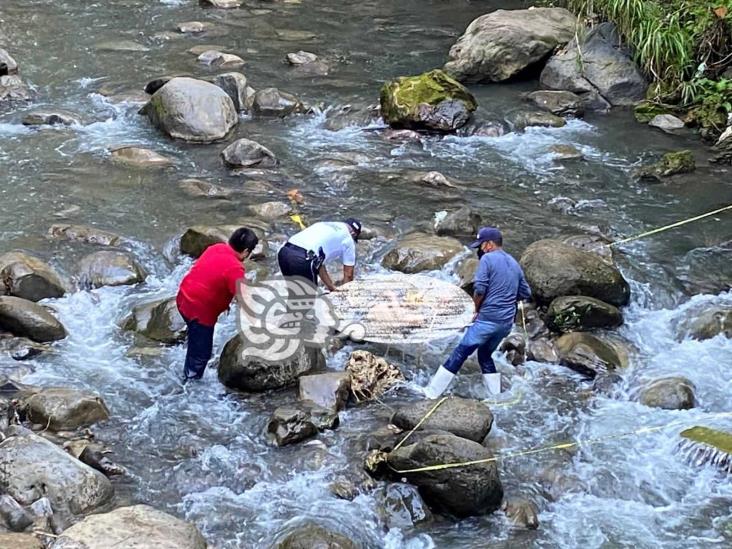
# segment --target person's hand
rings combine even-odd
[[[479,312],[477,311],[475,312],[474,313],[471,322],[471,323],[475,322],[478,316]]]

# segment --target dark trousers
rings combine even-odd
[[[304,278],[317,285],[318,269],[322,263],[322,259],[316,255],[290,243],[286,243],[278,252],[278,263],[282,274],[286,277],[291,277],[298,276]]]
[[[187,350],[184,368],[184,377],[187,379],[200,379],[203,375],[208,362],[212,356],[213,344],[214,328],[200,324],[197,320],[191,320],[184,317],[183,318],[187,325]]]

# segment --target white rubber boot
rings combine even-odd
[[[489,393],[493,395],[497,395],[501,393],[501,373],[492,373],[490,374],[483,374],[483,378],[484,384]]]
[[[447,388],[455,376],[455,375],[443,367],[441,365],[432,378],[428,386],[424,390],[424,395],[429,399],[435,399],[441,396]]]

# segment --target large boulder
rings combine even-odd
[[[548,303],[557,297],[564,296],[580,295],[592,297],[616,306],[626,305],[630,297],[630,286],[616,267],[606,262],[596,254],[584,251],[558,240],[546,239],[532,243],[521,256],[520,263],[535,297],[539,302]]]
[[[440,237],[422,233],[411,233],[398,241],[395,248],[386,254],[382,261],[382,265],[387,268],[409,274],[442,268],[447,262],[463,250],[463,245],[456,239],[449,237]]]
[[[48,298],[57,298],[63,296],[65,292],[64,286],[58,273],[49,265],[43,261],[31,255],[18,251],[13,251],[0,255],[0,295],[5,294],[14,296],[33,301],[37,301]]]
[[[553,299],[548,308],[546,318],[548,327],[558,332],[587,331],[600,328],[615,328],[621,325],[623,320],[622,314],[618,308],[597,299],[585,296],[563,296]]]
[[[186,77],[178,77],[171,80],[156,92],[152,96],[141,112],[147,115],[153,124],[171,137],[195,143],[208,143],[223,139],[238,122],[238,115],[234,103],[226,92],[219,87],[211,83]]]
[[[299,399],[311,402],[320,407],[337,411],[345,408],[350,392],[351,381],[349,373],[345,371],[339,372],[329,372],[310,375],[304,375],[299,378]]]
[[[181,237],[180,244],[180,252],[195,258],[199,258],[207,248],[215,244],[228,242],[230,236],[241,225],[203,226],[197,225],[188,228]],[[259,243],[252,252],[250,258],[255,260],[263,257],[268,249],[268,245],[264,238],[263,225],[259,227],[254,227],[250,224],[246,224],[256,233],[259,238]]]
[[[142,282],[146,277],[146,272],[131,254],[127,252],[107,250],[101,250],[85,256],[79,263],[79,277],[82,285],[94,288],[105,286],[131,285]]]
[[[565,90],[582,95],[597,92],[610,104],[616,106],[632,105],[644,99],[648,83],[624,47],[613,23],[603,23],[591,30],[582,41],[579,48],[575,39],[563,50],[554,55],[548,62],[541,74],[540,81],[542,87],[555,90]]]
[[[187,329],[185,322],[178,311],[175,297],[156,300],[139,304],[134,307],[130,315],[125,320],[122,327],[126,330],[134,331],[150,339],[166,344],[174,344],[182,341],[185,337]]]
[[[461,84],[440,70],[434,70],[416,76],[402,77],[385,83],[381,90],[380,98],[381,112],[384,121],[394,127],[400,127],[447,132],[453,131],[465,125],[470,119],[472,112],[476,110],[477,104],[472,94]]]
[[[674,319],[673,326],[676,333],[676,338],[680,341],[687,337],[700,341],[710,339],[721,334],[728,338],[732,338],[732,305],[726,304],[707,304],[702,307],[695,308]]]
[[[400,477],[417,486],[426,503],[437,510],[444,511],[459,517],[475,516],[493,512],[500,507],[503,496],[503,489],[499,478],[497,465],[494,460],[482,463],[456,468],[432,471],[411,473],[395,473]],[[485,460],[493,458],[491,451],[478,443],[446,432],[426,433],[413,442],[389,453],[387,457],[387,464],[396,471],[403,471],[438,464]]]
[[[196,526],[147,505],[135,505],[127,507],[121,507],[107,513],[91,515],[63,532],[52,545],[50,549],[108,549],[114,547],[125,547],[137,549],[206,549],[207,544]]]
[[[469,206],[464,206],[451,212],[447,212],[437,217],[434,225],[435,233],[441,236],[449,235],[450,236],[464,236],[476,234],[482,223],[482,217],[480,211]]]
[[[67,333],[62,324],[45,308],[31,301],[11,296],[1,296],[0,301],[0,330],[4,330],[21,337],[26,337],[36,342],[42,343],[60,340],[65,338]]]
[[[498,10],[479,17],[470,23],[465,32],[451,48],[445,70],[459,80],[465,82],[501,82],[512,78],[542,61],[558,47],[570,41],[575,36],[576,17],[564,8],[538,8],[527,10]]]
[[[643,166],[638,169],[637,174],[640,179],[654,181],[680,174],[692,173],[696,168],[696,163],[693,153],[689,150],[681,150],[665,153],[658,162]]]
[[[490,432],[493,422],[493,415],[487,406],[480,401],[455,397],[451,397],[441,405],[437,409],[420,427],[420,430],[432,431],[437,430],[449,432],[457,436],[481,443]],[[397,409],[389,422],[404,430],[410,430],[416,427],[417,425],[436,404],[432,401],[420,401]]]
[[[320,349],[314,347],[302,346],[298,349],[294,356],[284,359],[270,361],[252,356],[243,356],[242,350],[247,343],[239,336],[235,336],[225,346],[221,354],[218,370],[218,376],[220,381],[229,388],[250,392],[259,392],[286,387],[295,384],[299,376],[306,373],[323,367],[325,362],[324,357]]]
[[[267,425],[267,433],[271,441],[278,446],[283,446],[299,442],[316,435],[318,433],[318,429],[306,412],[297,408],[286,406],[282,406],[275,410]]]
[[[678,376],[655,379],[642,389],[640,395],[640,402],[646,406],[670,410],[687,410],[695,407],[696,401],[693,383],[686,378]]]
[[[299,99],[293,95],[286,92],[281,91],[276,88],[266,88],[258,91],[254,94],[252,106],[252,112],[257,115],[262,116],[273,116],[283,118],[292,113],[298,112],[303,109],[303,105]]]
[[[47,388],[34,393],[27,397],[23,402],[29,420],[55,431],[70,430],[91,425],[109,418],[109,411],[101,397],[86,391],[66,388]]]
[[[341,534],[325,528],[316,524],[307,524],[297,528],[281,537],[274,545],[274,549],[360,549],[361,545]]]
[[[225,164],[232,168],[273,168],[277,166],[278,162],[273,152],[257,142],[245,138],[241,138],[230,144],[221,152],[221,156]]]
[[[54,510],[78,515],[92,511],[110,500],[113,494],[112,486],[106,477],[73,457],[51,442],[24,429],[13,428],[10,436],[0,443],[0,482],[6,492],[22,505],[28,505],[43,497],[48,497]]]
[[[625,365],[623,359],[614,347],[607,342],[591,334],[582,332],[573,332],[560,337],[554,342],[560,358],[560,363],[584,375],[593,378],[599,375],[604,375]]]

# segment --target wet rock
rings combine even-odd
[[[40,539],[31,534],[17,533],[0,533],[0,547],[3,547],[15,549],[44,549],[44,545],[40,540]]]
[[[526,342],[524,336],[518,333],[512,333],[503,340],[498,350],[505,353],[507,361],[514,366],[518,366],[526,361]]]
[[[318,431],[333,430],[339,427],[340,422],[340,418],[337,411],[311,404],[306,402],[302,404],[309,415],[309,420],[317,427]]]
[[[388,252],[382,261],[382,265],[386,268],[409,274],[442,268],[448,261],[463,250],[463,245],[456,239],[449,237],[439,237],[421,233],[411,233],[398,241],[395,248]]]
[[[220,9],[230,9],[239,8],[242,2],[239,0],[199,0],[202,5]]]
[[[16,336],[26,337],[36,342],[42,343],[60,340],[66,337],[67,333],[62,324],[45,308],[31,301],[11,296],[1,296],[0,301],[0,330],[5,330]]]
[[[431,171],[429,172],[422,172],[412,173],[407,176],[407,181],[415,184],[436,188],[457,188],[457,185],[443,174],[436,171]]]
[[[297,97],[289,93],[281,91],[276,88],[267,88],[257,91],[254,95],[251,111],[258,116],[270,116],[283,118],[295,112],[299,112],[303,109],[303,105]]]
[[[204,44],[194,46],[187,50],[187,53],[194,55],[197,57],[203,53],[207,51],[215,50],[216,51],[224,51],[226,47],[222,45]]]
[[[679,174],[689,173],[693,172],[696,168],[695,160],[692,152],[688,150],[665,153],[659,162],[642,167],[638,171],[638,176],[642,179],[653,181]]]
[[[194,178],[189,178],[179,181],[179,186],[183,192],[192,197],[199,198],[205,198],[228,199],[237,194],[233,189],[229,189],[225,187]]]
[[[541,112],[543,111],[531,112],[525,111],[517,113],[511,117],[511,122],[516,131],[522,131],[529,127],[550,127],[557,128],[565,126],[566,122],[564,119],[549,112]]]
[[[565,116],[582,117],[584,113],[584,102],[581,97],[571,92],[559,90],[540,90],[528,94],[527,99],[538,107],[551,113],[560,116]]]
[[[452,132],[465,125],[470,119],[477,106],[476,100],[468,89],[439,69],[415,76],[403,77],[385,83],[380,94],[381,115],[386,123],[397,128],[401,127],[418,130],[428,130],[444,132]]]
[[[237,111],[242,112],[246,111],[250,100],[248,91],[252,89],[247,86],[247,80],[244,74],[237,72],[230,72],[217,75],[213,77],[212,82],[226,92],[232,100]]]
[[[215,50],[209,50],[200,54],[197,59],[199,63],[211,67],[222,69],[236,69],[242,67],[245,63],[243,59],[237,55],[225,53]]]
[[[6,354],[15,361],[21,361],[30,359],[42,353],[52,350],[48,345],[37,343],[29,339],[20,337],[4,336],[0,336],[0,354]]]
[[[459,262],[456,268],[456,273],[458,277],[459,281],[458,283],[460,287],[468,293],[472,295],[474,277],[480,261],[474,255],[463,259]]]
[[[687,337],[701,341],[713,338],[721,334],[728,338],[732,338],[732,306],[725,304],[708,304],[691,310],[676,318],[672,322],[673,328],[676,333],[676,340],[681,341]]]
[[[505,499],[500,509],[505,513],[506,517],[514,526],[522,529],[533,530],[537,529],[539,525],[539,521],[538,517],[539,511],[537,505],[530,500],[514,498]]]
[[[482,223],[482,217],[479,211],[469,206],[464,206],[456,210],[445,214],[438,217],[434,226],[436,234],[442,236],[464,236],[476,234]]]
[[[479,17],[470,23],[465,32],[451,48],[445,70],[462,82],[501,82],[512,78],[540,62],[556,48],[570,41],[575,34],[576,18],[571,12],[561,8],[533,8],[529,10],[498,10]]]
[[[319,374],[301,376],[299,379],[299,399],[306,401],[310,401],[321,407],[338,411],[345,408],[349,396],[350,388],[350,375],[346,372],[328,372]]]
[[[102,250],[85,256],[79,263],[79,278],[82,286],[96,288],[108,286],[133,285],[144,281],[147,275],[143,268],[129,252]]]
[[[582,331],[587,331],[599,328],[615,328],[621,325],[623,321],[622,314],[619,309],[612,305],[590,297],[582,296],[563,296],[553,299],[547,311],[547,324],[553,330],[561,332]]]
[[[292,206],[286,203],[277,201],[273,201],[260,204],[251,205],[249,208],[253,215],[266,220],[275,220],[283,217],[289,214],[292,210]]]
[[[195,143],[208,143],[223,139],[238,122],[238,116],[233,102],[226,92],[217,86],[205,81],[182,77],[173,79],[157,91],[150,99],[141,112],[147,115],[153,124],[171,137]]]
[[[687,410],[696,407],[695,388],[692,382],[686,378],[678,376],[657,379],[651,382],[642,388],[639,399],[642,404],[646,406],[668,410]]]
[[[369,125],[374,119],[378,118],[378,109],[365,105],[353,105],[347,104],[336,109],[332,109],[325,113],[326,119],[324,124],[324,128],[330,131],[339,131],[351,127],[363,127]]]
[[[67,126],[74,125],[80,125],[81,121],[77,115],[64,111],[39,110],[26,114],[22,120],[22,124],[28,126],[57,125],[63,125]]]
[[[725,164],[729,165],[732,164],[732,126],[729,125],[712,148],[714,154],[710,160],[711,163]]]
[[[329,484],[328,488],[331,493],[336,497],[343,500],[352,501],[359,495],[358,487],[346,477],[340,477]]]
[[[622,383],[623,379],[618,373],[608,373],[606,374],[596,376],[592,385],[592,389],[594,393],[604,395],[610,397],[614,397],[618,384]]]
[[[103,475],[80,462],[52,443],[24,429],[11,428],[10,436],[0,444],[0,475],[5,492],[22,505],[28,505],[44,496],[48,498],[54,510],[76,514],[89,512],[108,502],[112,498],[113,489],[108,479]]]
[[[527,349],[527,360],[550,364],[559,364],[560,358],[558,353],[554,345],[550,340],[542,338],[531,341],[531,342]]]
[[[284,359],[272,356],[270,361],[266,350],[258,349],[260,354],[256,355],[248,353],[245,357],[243,352],[248,344],[241,337],[237,336],[229,341],[222,351],[218,371],[219,380],[229,388],[241,390],[247,392],[260,392],[268,390],[281,388],[295,384],[299,376],[313,370],[319,369],[324,366],[324,356],[319,348],[301,346],[294,356]]]
[[[552,154],[555,161],[572,161],[585,159],[583,153],[573,145],[560,144],[558,145],[554,145],[549,148],[549,152]],[[569,209],[575,211],[579,209],[578,205],[579,203],[573,201],[573,203]]]
[[[630,287],[617,268],[607,263],[595,254],[589,253],[557,240],[546,239],[532,243],[525,251],[521,258],[520,262],[535,299],[546,304],[559,296],[580,295],[592,297],[616,306],[627,305],[630,295]]]
[[[31,92],[27,85],[16,75],[6,75],[4,76],[0,76],[0,104],[7,102],[29,101],[31,98]]]
[[[296,66],[312,63],[318,60],[318,56],[312,53],[301,50],[294,53],[288,53],[286,57],[289,64]]]
[[[133,547],[137,549],[206,549],[206,542],[196,526],[147,505],[136,505],[114,509],[112,512],[91,515],[63,532],[53,544],[50,549],[108,549],[114,547]]]
[[[315,524],[307,524],[298,527],[284,536],[278,536],[279,540],[275,542],[274,547],[276,549],[360,549],[360,544],[355,543],[347,537],[341,534]]]
[[[603,23],[592,29],[584,38],[579,49],[574,39],[564,50],[560,51],[550,58],[540,76],[540,82],[543,88],[558,90],[565,90],[579,94],[597,92],[613,106],[622,106],[633,105],[644,98],[648,84],[629,54],[624,48],[613,23]]]
[[[18,251],[12,251],[0,255],[0,295],[5,294],[33,301],[37,301],[48,298],[55,298],[62,297],[65,293],[65,288],[58,273],[49,265],[37,257]]]
[[[0,522],[8,529],[13,532],[22,532],[33,523],[33,516],[27,511],[14,499],[8,495],[0,495]],[[1,542],[0,545],[0,547],[4,547]],[[0,537],[0,541],[2,541],[2,537]]]
[[[685,125],[683,121],[677,117],[670,114],[658,114],[653,119],[648,122],[649,126],[659,129],[667,133],[675,134],[684,129]]]
[[[481,443],[490,432],[493,422],[493,416],[489,408],[480,401],[455,397],[450,397],[420,426],[420,430],[432,431],[437,430],[446,431],[460,437]],[[436,404],[434,401],[424,400],[397,409],[389,422],[404,430],[412,430]]]
[[[278,446],[283,446],[299,442],[316,435],[318,431],[317,427],[311,422],[308,414],[301,410],[291,407],[278,407],[267,424],[267,432],[271,440]]]
[[[17,74],[18,70],[18,65],[14,58],[4,49],[0,48],[0,76],[12,75]]]
[[[176,344],[185,338],[187,327],[177,308],[175,297],[171,297],[138,304],[132,310],[131,315],[126,318],[123,324],[124,330],[134,331],[150,339],[166,344]]]
[[[498,474],[496,462],[486,462],[479,464],[450,469],[415,473],[396,473],[418,488],[426,503],[433,509],[447,512],[458,517],[477,516],[493,512],[499,508],[503,495],[503,490]],[[405,445],[387,455],[387,464],[398,472],[441,463],[455,463],[488,459],[494,457],[491,452],[476,442],[447,433],[439,432],[425,435],[411,444]]]
[[[562,242],[583,251],[596,255],[609,264],[613,264],[613,250],[607,245],[612,242],[603,236],[595,234],[580,234],[578,235],[570,235],[561,239]]]
[[[225,164],[232,168],[273,168],[277,166],[278,162],[274,154],[269,149],[254,141],[244,138],[237,140],[228,146],[221,152],[221,156]]]
[[[623,361],[614,348],[606,342],[591,334],[582,332],[574,332],[561,336],[556,340],[555,345],[560,357],[560,363],[582,374],[593,378],[598,375],[603,375],[624,365]]]
[[[240,227],[240,225],[225,225],[212,227],[197,225],[188,228],[181,238],[180,243],[180,252],[197,259],[210,246],[215,244],[227,242],[232,233]],[[251,259],[255,260],[264,257],[267,251],[268,246],[261,228],[252,226],[248,222],[244,225],[250,227],[257,235],[260,239],[258,244],[252,252]]]
[[[89,226],[83,225],[55,224],[50,227],[47,234],[49,238],[72,241],[105,246],[116,246],[122,243],[122,237],[116,234]]]
[[[379,509],[383,514],[387,528],[410,528],[419,523],[430,519],[432,515],[416,488],[410,485],[401,483],[390,483],[385,487],[383,495],[383,502]]]
[[[144,90],[146,94],[152,95],[173,79],[177,77],[187,76],[189,75],[166,75],[155,78],[151,80],[144,86]]]
[[[34,423],[42,425],[54,431],[73,430],[91,425],[99,421],[103,421],[109,419],[109,411],[101,398],[94,394],[84,391],[66,388],[46,388],[29,396],[23,402],[27,411],[28,419]]]
[[[495,120],[472,120],[457,131],[458,135],[466,137],[474,136],[483,137],[500,137],[506,134],[508,130],[507,126],[503,121]]]
[[[121,52],[148,52],[150,48],[131,40],[115,40],[113,41],[109,41],[97,44],[96,49],[100,51]]]

